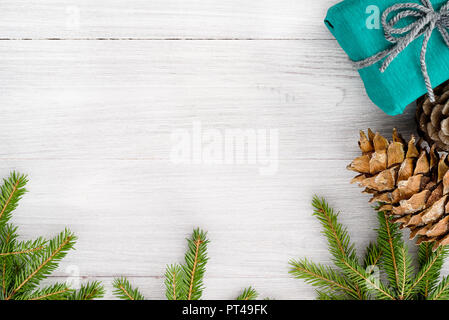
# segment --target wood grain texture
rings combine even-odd
[[[394,118],[385,115],[369,101],[357,74],[335,43],[330,47],[328,41],[43,41],[6,41],[0,48],[0,67],[2,92],[0,104],[16,111],[3,115],[4,138],[12,146],[21,146],[21,152],[13,155],[9,149],[0,150],[0,157],[71,159],[168,159],[171,148],[170,133],[179,128],[191,129],[193,121],[200,121],[203,127],[223,130],[230,128],[278,129],[280,133],[280,157],[285,160],[304,159],[350,159],[354,156],[358,129],[370,127],[383,131],[397,125],[404,134],[409,134],[414,111],[410,107],[404,115]]]
[[[406,136],[415,131],[412,106],[404,114],[393,118],[382,113],[367,98],[357,73],[322,25],[322,18],[333,1],[178,1],[174,0],[156,1],[77,1],[80,17],[80,29],[66,27],[67,7],[74,6],[71,1],[4,1],[0,5],[0,39],[37,39],[0,41],[0,103],[3,111],[0,120],[2,144],[0,151],[0,177],[15,169],[30,175],[29,193],[25,196],[14,218],[24,238],[55,234],[67,225],[79,236],[76,250],[67,257],[52,279],[65,279],[68,268],[77,267],[82,278],[105,281],[110,298],[110,284],[114,276],[126,275],[151,299],[163,298],[162,276],[166,264],[182,261],[186,238],[197,225],[207,230],[211,239],[205,298],[223,299],[236,297],[242,288],[252,285],[264,296],[279,299],[313,299],[313,289],[288,275],[288,260],[306,256],[317,262],[330,263],[330,257],[318,223],[311,215],[310,200],[314,194],[324,195],[335,208],[343,211],[341,221],[347,225],[360,253],[375,236],[376,217],[361,190],[347,183],[353,175],[344,168],[357,153],[358,130],[370,127],[385,134],[397,126]],[[229,129],[276,129],[279,133],[279,168],[275,175],[261,176],[257,165],[245,164],[222,165],[176,164],[169,159],[172,148],[171,134],[178,129],[190,130],[196,120],[205,128],[224,132]],[[58,37],[64,41],[39,40]]]
[[[163,39],[266,39],[279,38],[320,39],[331,39],[330,35],[323,23],[327,8],[334,4],[334,0],[311,1],[307,0],[251,0],[242,2],[237,0],[220,1],[214,0],[190,0],[186,1],[174,0],[79,0],[75,1],[69,0],[3,0],[0,4],[0,29],[1,38],[80,38]]]

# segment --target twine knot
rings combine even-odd
[[[394,59],[411,43],[423,35],[424,37],[420,55],[420,61],[421,69],[429,97],[431,102],[435,102],[435,96],[429,75],[427,70],[426,55],[428,43],[433,32],[436,28],[440,32],[446,45],[449,47],[449,34],[447,30],[449,27],[449,1],[444,4],[437,13],[429,0],[421,0],[422,5],[415,3],[402,3],[396,4],[388,8],[383,12],[381,20],[386,40],[393,44],[393,46],[366,59],[355,62],[357,69],[362,69],[370,66],[384,59],[380,69],[382,73],[386,70]],[[414,21],[402,27],[397,27],[397,24],[407,18],[415,18]],[[395,13],[390,19],[389,16],[393,13]]]

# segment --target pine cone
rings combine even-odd
[[[449,152],[449,83],[448,81],[435,89],[435,93],[436,103],[431,103],[427,95],[417,100],[416,120],[418,124],[418,129],[419,133],[430,145],[435,144],[438,150]]]
[[[407,227],[411,230],[410,239],[418,237],[417,243],[435,241],[434,250],[440,246],[449,244],[449,164],[446,153],[441,158],[435,150],[435,145],[428,150],[412,136],[407,144],[394,128],[393,132],[393,140],[389,141],[378,133],[374,134],[369,128],[368,136],[361,130],[359,144],[362,154],[351,163],[347,168],[360,173],[352,181],[365,188],[364,192],[374,195],[369,202],[377,202],[381,203],[380,211],[386,212],[393,217],[391,221],[399,223],[401,228]]]

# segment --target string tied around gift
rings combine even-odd
[[[429,75],[427,69],[426,58],[426,54],[429,41],[434,30],[437,29],[441,35],[446,45],[449,47],[449,34],[447,30],[449,27],[449,1],[442,5],[439,11],[435,11],[430,0],[421,0],[422,5],[417,3],[402,3],[396,4],[386,9],[382,15],[381,20],[386,40],[393,44],[391,47],[372,56],[363,60],[354,62],[358,70],[371,66],[384,59],[380,68],[382,74],[389,67],[392,62],[406,47],[419,38],[424,35],[423,43],[420,54],[420,62],[422,74],[424,79],[430,101],[435,103],[435,96]],[[414,21],[399,28],[397,24],[407,18],[415,18]],[[389,18],[392,13],[396,13],[390,18]]]

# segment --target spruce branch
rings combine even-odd
[[[171,265],[167,265],[164,276],[165,291],[165,295],[168,300],[200,300],[204,288],[203,283],[203,279],[205,272],[208,259],[207,254],[207,245],[209,241],[207,237],[207,233],[198,228],[194,230],[190,238],[187,239],[188,245],[184,260],[184,265],[175,264]],[[132,287],[126,278],[114,279],[113,288],[114,286],[114,295],[120,299],[129,300],[143,300],[144,298],[140,292]],[[239,298],[249,300],[256,299],[258,293],[250,287],[243,291]]]
[[[105,292],[103,286],[100,282],[96,281],[92,281],[94,282],[89,282],[85,284],[81,285],[80,289],[78,290],[71,291],[69,296],[68,297],[69,300],[90,300],[99,299],[103,297]]]
[[[336,260],[340,260],[346,257],[352,258],[356,257],[354,246],[350,242],[350,238],[347,230],[338,221],[338,213],[336,214],[323,198],[315,196],[313,199],[312,204],[314,211],[313,215],[316,216],[321,223],[323,228],[323,233],[327,238],[330,251]]]
[[[379,263],[382,256],[382,252],[379,246],[375,243],[370,243],[366,250],[364,261],[364,267],[365,269],[370,267],[372,268],[378,266]]]
[[[174,265],[170,265],[166,267],[165,279],[166,293],[166,298],[169,300],[178,300],[182,299],[185,295],[186,289],[183,279],[185,275],[182,266],[176,264]]]
[[[40,289],[38,289],[33,292],[25,294],[20,298],[24,300],[66,300],[69,296],[72,291],[69,286],[65,283],[57,283],[50,286]]]
[[[423,291],[426,285],[426,280],[435,276],[435,273],[440,273],[441,266],[442,256],[445,256],[447,252],[447,247],[439,247],[436,251],[432,253],[428,260],[423,266],[413,280],[410,286],[405,295],[406,298],[409,298],[418,293]]]
[[[360,288],[365,288],[368,292],[372,292],[378,299],[383,300],[395,300],[394,294],[377,279],[366,272],[360,265],[356,263],[353,259],[345,258],[343,263],[347,266],[347,274],[349,278],[360,286]]]
[[[351,273],[351,268],[349,268],[345,261],[349,259],[358,264],[356,253],[354,247],[351,243],[349,234],[344,226],[338,222],[338,217],[339,213],[334,213],[334,210],[328,204],[325,199],[314,196],[312,203],[314,210],[313,215],[318,218],[323,228],[322,232],[328,240],[328,245],[330,253],[334,256],[334,262],[337,267],[341,268],[344,273]],[[359,287],[358,283],[352,283],[357,293],[357,299],[361,300],[365,299],[365,292]]]
[[[185,299],[188,300],[198,300],[201,298],[203,290],[203,279],[205,271],[205,267],[208,260],[207,255],[207,245],[209,241],[207,238],[207,233],[198,228],[194,230],[191,238],[187,239],[188,243],[188,249],[185,256],[185,263],[182,267],[186,275],[184,278],[184,284],[188,287]]]
[[[57,267],[60,261],[74,245],[76,237],[67,229],[51,240],[46,240],[40,237],[35,240],[18,241],[17,227],[8,222],[19,201],[26,192],[25,186],[27,182],[27,176],[12,172],[8,178],[3,180],[3,184],[0,188],[0,300],[46,300],[75,298],[79,299],[99,297],[103,295],[103,287],[97,282],[85,285],[78,291],[74,291],[66,284],[58,283],[44,287],[39,286],[40,282],[48,277]]]
[[[251,287],[244,289],[242,293],[238,296],[236,300],[256,300],[258,296],[258,294],[256,290]]]
[[[402,239],[402,236],[398,227],[396,224],[391,223],[390,218],[385,212],[379,210],[378,215],[379,224],[378,235],[378,243],[383,253],[382,258],[383,267],[392,288],[396,288],[398,299],[401,300],[405,298],[405,294],[411,284],[410,284],[414,271],[412,265],[412,259],[406,246]]]
[[[27,182],[27,179],[25,175],[22,175],[12,171],[9,178],[3,180],[3,184],[0,188],[0,229],[8,222],[11,217],[11,212],[18,206],[18,202],[21,198],[26,192],[25,186]]]
[[[443,278],[443,279],[436,287],[429,297],[425,297],[429,300],[449,300],[449,276]]]
[[[290,261],[291,268],[290,273],[297,278],[302,279],[318,288],[317,293],[320,300],[360,299],[369,298],[386,300],[425,299],[433,300],[444,299],[449,299],[449,276],[439,282],[440,273],[444,260],[449,255],[449,246],[440,246],[433,252],[434,243],[424,243],[420,245],[418,252],[419,270],[415,275],[412,258],[399,230],[398,226],[391,221],[390,217],[383,212],[378,212],[379,227],[377,243],[371,243],[366,250],[363,265],[360,265],[355,254],[345,255],[347,248],[352,248],[344,229],[338,222],[336,216],[323,199],[318,200],[315,196],[313,203],[316,209],[315,213],[322,223],[329,242],[329,251],[333,254],[335,265],[340,268],[341,273],[331,268],[310,262],[306,259]],[[372,273],[375,266],[387,275],[388,283],[383,283],[379,272]],[[349,252],[355,252],[350,249]]]
[[[22,255],[26,254],[35,253],[44,249],[47,241],[40,237],[33,241],[27,241],[17,242],[13,240],[9,239],[0,245],[1,246],[0,251],[0,258],[2,258],[14,255]]]
[[[351,298],[346,295],[343,294],[331,293],[327,291],[316,290],[317,296],[317,300],[350,300]]]
[[[123,278],[118,278],[114,280],[113,284],[114,290],[114,294],[121,299],[126,300],[144,300],[144,296],[142,295],[138,289],[132,287],[130,283],[127,279],[122,277]]]
[[[39,261],[31,261],[21,273],[16,277],[15,281],[18,285],[14,287],[10,294],[6,298],[7,301],[22,290],[31,290],[38,286],[41,280],[43,279],[56,269],[60,260],[65,257],[68,251],[73,248],[76,239],[75,235],[67,229],[51,240],[49,242],[45,249],[43,254]]]
[[[423,284],[419,292],[420,296],[426,300],[437,285],[440,277],[440,272],[444,262],[444,260],[447,256],[449,251],[447,247],[443,247],[435,252],[432,249],[433,243],[428,242],[424,242],[419,245],[418,254],[418,259],[419,265],[421,270],[423,270],[428,262],[433,260],[435,255],[437,255],[436,261],[432,266],[432,268],[425,276],[423,280]]]
[[[431,254],[432,254],[432,244],[428,242],[424,242],[419,245],[418,252],[418,259],[419,267],[421,268],[426,264],[429,259]],[[433,286],[438,282],[438,277],[434,278],[428,277],[428,275],[424,281],[424,285],[421,291],[420,290],[420,295],[425,299],[427,299],[430,291]],[[439,277],[439,273],[438,271],[438,275]]]
[[[301,279],[310,284],[318,288],[322,292],[332,290],[348,294],[354,299],[359,299],[359,294],[356,288],[345,280],[338,272],[329,267],[311,262],[306,259],[299,260],[294,260],[290,261],[291,270],[288,272],[298,279]]]

